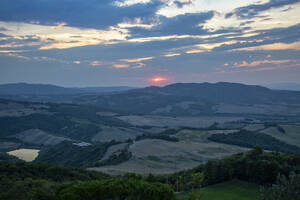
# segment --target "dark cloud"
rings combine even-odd
[[[207,33],[207,29],[206,31],[201,25],[214,16],[214,11],[209,11],[211,12],[197,13],[188,13],[169,18],[161,16],[158,25],[157,25],[150,29],[140,28],[141,27],[131,28],[130,31],[131,35],[132,33],[132,37],[143,37],[156,36],[179,35],[186,35],[184,34],[193,35],[199,35]]]
[[[55,57],[62,59],[64,59],[70,55],[80,55],[80,57],[88,58],[92,60],[98,60],[115,61],[120,59],[131,58],[153,57],[158,57],[169,52],[182,52],[181,48],[187,46],[203,43],[203,39],[189,38],[184,38],[179,40],[177,39],[164,40],[143,42],[142,43],[128,42],[110,45],[94,45],[78,47],[61,50],[53,49],[48,50],[44,50],[40,52],[43,56],[51,54]]]
[[[256,21],[252,20],[251,20],[244,22],[240,23],[240,26],[243,26],[254,23]]]
[[[290,7],[286,9],[284,9],[280,12],[287,12],[293,9],[294,8]]]
[[[246,38],[240,38],[240,40],[245,40],[245,39],[249,42],[238,42],[233,44],[227,45],[225,44],[219,47],[214,48],[215,51],[220,51],[236,49],[242,48],[259,46],[264,45],[278,43],[283,43],[288,44],[300,41],[300,24],[296,24],[298,25],[291,26],[287,28],[277,28],[266,30],[260,31],[256,31],[260,34],[259,35],[253,36]],[[239,40],[239,37],[234,39]]]
[[[0,39],[2,34],[4,38],[5,36],[5,39],[0,40],[0,45],[7,45],[4,47],[0,47],[0,50],[5,50],[9,49],[10,50],[34,50],[39,48],[40,46],[41,48],[42,39],[35,35],[27,35],[15,37],[10,35],[5,35],[0,33]],[[45,41],[47,41],[46,39]]]
[[[0,33],[0,38],[2,37],[6,37],[8,36],[2,33]]]
[[[114,1],[110,0],[32,0],[1,0],[0,5],[0,21],[7,21],[21,22],[34,23],[38,23],[46,25],[50,24],[51,25],[61,22],[66,22],[69,26],[79,27],[96,28],[103,29],[121,22],[125,19],[133,19],[138,17],[146,21],[152,18],[156,12],[164,3],[159,0],[155,0],[148,3],[141,3],[128,6],[119,7],[114,4]]]
[[[270,17],[266,17],[266,18],[261,19],[261,21],[268,21],[274,19]]]
[[[237,8],[232,12],[227,14],[225,18],[229,18],[235,15],[236,16],[237,16],[240,18],[244,18],[251,19],[249,18],[259,17],[259,13],[273,8],[279,8],[283,6],[295,4],[300,2],[300,0],[270,0],[269,2],[262,4],[253,4],[246,6]]]
[[[3,27],[0,27],[0,31],[7,31],[7,29]]]
[[[184,2],[176,0],[177,1],[172,2],[179,8],[182,8],[183,6],[192,4],[192,0],[186,1]]]

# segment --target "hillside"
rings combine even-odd
[[[34,84],[20,83],[17,83],[13,84],[4,84],[0,85],[0,95],[53,95],[72,94],[80,92],[75,89],[67,88],[53,85],[45,84]]]
[[[213,200],[258,200],[263,195],[267,200],[280,196],[290,200],[299,192],[299,170],[300,161],[298,155],[283,154],[268,152],[264,152],[260,147],[255,147],[254,149],[228,157],[207,162],[192,169],[186,170],[171,174],[155,176],[151,174],[144,176],[134,173],[128,173],[121,177],[112,177],[105,174],[92,171],[87,171],[82,169],[58,166],[45,163],[26,163],[16,160],[4,161],[0,161],[0,199],[34,199],[42,199],[55,200],[59,199],[82,200],[123,199],[176,200],[194,199]],[[274,183],[278,186],[271,187]],[[278,174],[282,175],[278,179]]]
[[[86,200],[121,199],[127,198],[134,199],[142,198],[143,199],[174,200],[174,191],[169,187],[161,183],[152,183],[142,179],[141,176],[132,177],[114,178],[100,173],[87,171],[82,169],[74,168],[70,168],[40,163],[6,162],[0,162],[0,171],[1,175],[0,180],[0,199],[11,200],[39,200],[43,199],[52,200],[64,199],[73,200]]]
[[[0,98],[13,99],[22,101],[43,102],[72,102],[72,99],[82,95],[92,94],[97,95],[105,93],[109,93],[126,91],[135,88],[131,87],[122,86],[108,87],[63,87],[54,85],[46,84],[39,84],[17,83],[10,84],[0,84]]]
[[[270,92],[270,96],[277,92],[257,86],[247,86],[238,84],[221,83],[217,84],[177,84],[164,87],[151,87],[112,94],[83,96],[89,98],[95,97],[100,100],[111,99],[110,103],[105,106],[97,101],[81,104],[23,102],[10,100],[0,100],[0,152],[21,152],[39,152],[36,158],[36,153],[32,154],[36,160],[57,164],[82,167],[87,167],[94,170],[119,175],[132,171],[144,174],[164,174],[194,167],[209,160],[224,157],[244,151],[257,145],[269,150],[292,153],[299,152],[299,117],[296,105],[287,105],[283,103],[254,105],[246,104],[248,100],[243,97],[240,101],[245,104],[230,104],[230,98],[221,101],[228,102],[227,107],[215,100],[211,103],[201,100],[202,96],[191,91],[201,90],[205,87],[228,87],[233,91],[240,92],[244,89],[237,88],[249,88]],[[158,112],[153,113],[153,109],[158,109],[166,104],[169,109],[162,109]],[[213,98],[208,93],[206,99]],[[284,105],[288,112],[283,112]],[[128,102],[132,103],[130,111]],[[255,110],[255,114],[247,113]],[[243,141],[246,135],[248,141]],[[186,102],[187,97],[192,101]],[[239,112],[232,112],[235,108]],[[137,114],[141,112],[146,114]],[[287,102],[291,101],[287,98]],[[257,138],[261,138],[258,142]]]
[[[235,83],[220,82],[218,83],[178,83],[160,87],[153,86],[139,89],[128,87],[101,87],[67,88],[53,85],[37,84],[28,84],[24,83],[0,85],[0,97],[2,98],[19,100],[24,101],[65,103],[88,104],[123,114],[134,114],[143,115],[147,114],[156,115],[181,116],[220,115],[224,114],[237,115],[246,115],[250,114],[261,115],[272,115],[295,116],[300,114],[300,91],[273,90],[260,86],[239,84]]]
[[[300,108],[298,104],[299,92],[269,90],[263,87],[229,83],[218,83],[186,84],[181,83],[160,87],[150,87],[108,94],[71,95],[73,103],[43,103],[8,100],[0,100],[0,152],[8,152],[12,155],[21,155],[20,153],[32,152],[31,156],[32,160],[70,166],[82,167],[115,175],[121,175],[132,171],[144,174],[165,174],[195,167],[212,159],[222,158],[233,154],[242,152],[257,145],[267,150],[283,152],[294,154],[300,151],[299,134]]]
[[[218,114],[249,114],[280,115],[300,115],[300,92],[292,91],[284,91],[272,90],[265,87],[232,83],[221,82],[216,84],[208,83],[179,83],[170,85],[163,87],[157,87],[153,86],[140,89],[131,90],[120,93],[97,96],[93,95],[76,98],[75,102],[87,104],[94,104],[101,107],[121,112],[135,114],[147,114],[174,115],[179,116],[187,115],[192,116]]]
[[[117,92],[124,91],[132,89],[135,89],[132,87],[121,86],[111,87],[78,87],[70,88],[47,84],[38,84],[18,83],[14,83],[10,84],[1,84],[0,87],[0,95],[68,95],[72,94],[91,93],[98,93]]]
[[[258,185],[245,182],[236,180],[232,181],[231,181],[211,186],[206,187],[195,191],[194,195],[199,198],[201,197],[201,200],[260,200],[259,187]],[[189,193],[184,193],[177,195],[177,199],[180,200],[188,200]]]
[[[298,83],[289,82],[286,82],[282,83],[276,83],[264,85],[267,87],[271,89],[282,90],[300,91],[300,84]]]

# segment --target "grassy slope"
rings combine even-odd
[[[289,144],[298,146],[299,148],[300,146],[300,126],[292,125],[281,125],[282,129],[283,127],[285,131],[285,133],[282,133],[277,130],[277,128],[273,127],[271,127],[260,132],[262,132],[272,136]]]
[[[228,182],[219,184],[201,189],[202,194],[203,192],[203,198],[202,196],[201,200],[258,200],[260,199],[259,194],[259,187],[258,185],[240,181],[236,180]],[[188,198],[188,193],[183,193],[185,194],[181,194],[177,195],[177,199],[180,200],[187,200]],[[195,192],[200,195],[200,190],[199,190]]]

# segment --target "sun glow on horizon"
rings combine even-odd
[[[150,80],[152,83],[159,84],[163,83],[169,80],[165,77],[160,76],[156,76],[150,79]]]

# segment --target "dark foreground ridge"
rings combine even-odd
[[[218,160],[210,161],[193,169],[184,171],[169,175],[153,176],[151,174],[145,177],[130,172],[122,177],[111,177],[101,173],[74,168],[58,166],[42,163],[27,163],[15,161],[8,162],[4,161],[0,161],[0,199],[4,199],[8,200],[17,199],[31,200],[42,199],[55,200],[59,199],[82,200],[130,199],[144,199],[171,200],[175,199],[174,191],[190,191],[204,187],[237,179],[258,184],[264,187],[262,194],[268,200],[279,192],[276,188],[271,188],[272,183],[283,184],[282,191],[289,190],[284,197],[294,195],[300,190],[297,183],[300,166],[300,155],[294,155],[264,152],[259,146],[249,151]],[[277,179],[279,173],[282,180]],[[286,185],[290,180],[290,185]],[[194,196],[192,192],[190,196]]]

